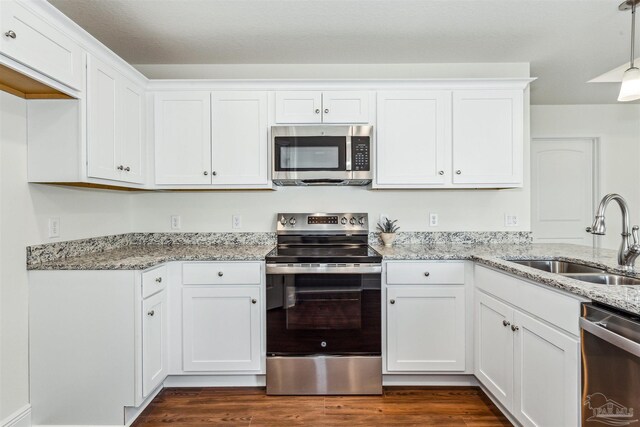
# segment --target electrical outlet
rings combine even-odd
[[[170,221],[171,229],[173,230],[177,230],[181,229],[181,217],[178,215],[173,215],[170,217]]]
[[[242,216],[238,215],[233,215],[232,218],[232,227],[233,229],[237,229],[242,228]]]
[[[517,215],[513,214],[505,214],[505,226],[508,227],[515,227],[519,225],[519,220]]]
[[[55,238],[60,237],[60,219],[58,218],[49,218],[48,221],[48,237],[51,238]]]
[[[436,213],[430,213],[429,216],[429,226],[433,227],[438,226],[439,218],[438,214]]]

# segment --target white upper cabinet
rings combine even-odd
[[[522,186],[523,173],[524,107],[522,90],[461,90],[453,92],[453,183],[469,187],[475,184],[502,186]]]
[[[210,92],[165,92],[156,94],[154,106],[155,114],[154,126],[155,140],[155,172],[156,184],[189,184],[204,185],[211,184],[211,123]]]
[[[17,2],[10,0],[2,0],[0,4],[1,25],[0,52],[15,60],[76,90],[82,90],[83,75],[82,48],[63,33]]]
[[[400,188],[405,187],[416,187],[445,184],[450,169],[447,164],[451,135],[451,91],[385,91],[377,93],[377,106],[376,185],[382,187]]]
[[[268,133],[268,96],[266,92],[256,91],[221,91],[212,93],[211,125],[212,129],[212,185],[263,185],[268,183],[269,148]]]
[[[275,93],[276,104],[275,119],[277,123],[289,124],[306,123],[304,124],[323,123],[333,124],[364,123],[369,123],[369,93],[365,91],[279,91]]]
[[[143,90],[127,79],[115,69],[92,57],[88,61],[87,98],[87,153],[88,157],[87,170],[88,177],[136,183],[144,183],[143,151],[144,147],[144,124]]]

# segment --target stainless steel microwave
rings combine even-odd
[[[372,126],[325,125],[323,126],[273,126],[271,130],[273,163],[272,179],[275,185],[368,185],[373,178],[372,163]]]

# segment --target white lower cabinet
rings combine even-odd
[[[168,350],[167,341],[167,292],[163,290],[143,300],[142,305],[142,391],[143,398],[147,396],[166,378],[168,366],[167,359]]]
[[[551,290],[543,290],[551,301],[544,303],[523,299],[522,302],[528,301],[531,314],[523,311],[519,306],[511,305],[511,300],[501,301],[508,294],[518,290],[514,300],[528,292],[527,286],[536,286],[514,278],[509,288],[498,285],[506,275],[485,269],[479,273],[476,267],[476,285],[479,289],[475,296],[475,375],[488,391],[524,426],[579,426],[579,339],[562,327],[545,323],[541,315],[554,300],[566,304],[575,303],[576,311],[573,315],[578,316],[579,301]],[[484,292],[484,287],[493,287],[499,295],[495,297]],[[483,281],[494,277],[498,280]],[[567,318],[572,313],[563,313]]]
[[[183,371],[218,372],[238,372],[259,373],[262,369],[262,319],[262,305],[260,301],[260,287],[251,285],[236,285],[232,286],[212,286],[184,287],[182,291],[183,303]]]
[[[463,285],[445,286],[396,286],[387,288],[387,371],[418,371],[422,372],[439,371],[465,371],[465,290]]]

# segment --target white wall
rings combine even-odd
[[[74,189],[33,184],[27,184],[26,108],[28,102],[0,91],[0,423],[29,402],[28,363],[28,294],[25,249],[28,245],[46,242],[121,233],[131,231],[130,196],[124,193]],[[59,239],[48,239],[47,220],[50,216],[60,218],[61,234]]]
[[[600,194],[598,198],[608,193],[615,192],[626,198],[630,206],[632,224],[640,224],[640,104],[613,104],[609,105],[573,105],[531,106],[531,138],[564,137],[597,137],[600,141]],[[607,210],[607,235],[600,239],[603,247],[617,248],[620,242],[621,221],[619,208],[613,204]]]

